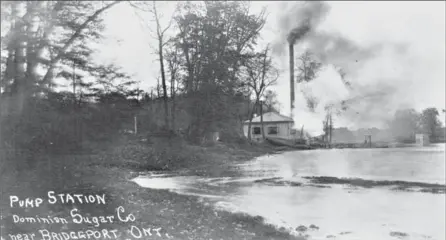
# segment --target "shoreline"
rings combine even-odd
[[[245,162],[266,154],[281,154],[284,150],[257,145],[240,147],[231,147],[220,145],[209,147],[193,147],[181,149],[179,153],[183,155],[193,152],[185,162],[178,161],[176,165],[170,163],[169,168],[165,167],[170,162],[157,162],[155,157],[149,159],[142,157],[154,147],[130,146],[130,150],[121,144],[106,154],[53,156],[48,160],[54,163],[49,170],[47,162],[42,160],[31,170],[9,173],[2,186],[2,237],[9,239],[7,234],[30,233],[37,233],[39,229],[45,229],[49,231],[61,232],[60,224],[14,224],[12,218],[14,214],[23,217],[31,216],[60,217],[70,219],[69,211],[76,207],[84,216],[104,216],[112,214],[119,206],[124,207],[126,212],[132,213],[137,220],[137,225],[142,227],[161,228],[169,236],[158,239],[293,239],[301,240],[305,238],[293,235],[285,229],[280,229],[275,226],[265,223],[262,217],[220,210],[201,202],[198,196],[185,196],[165,190],[143,188],[130,180],[137,172],[154,170],[168,173],[184,169],[192,174],[198,173],[205,176],[215,176],[224,174],[230,171],[227,166],[235,162]],[[52,205],[44,202],[39,208],[9,208],[9,195],[16,195],[20,198],[31,197],[44,197],[48,191],[54,191],[58,193],[83,194],[105,194],[108,205],[80,204],[56,204]],[[93,224],[78,224],[70,223],[62,229],[71,231],[91,229]],[[129,231],[129,224],[124,224],[116,221],[99,227],[116,228],[123,232]],[[120,151],[124,153],[113,157],[109,157]],[[191,166],[197,167],[190,171]],[[130,142],[125,145],[135,144]]]
[[[446,185],[437,183],[416,182],[396,180],[372,180],[360,178],[343,178],[327,176],[303,176],[302,178],[309,182],[301,181],[295,181],[285,180],[280,177],[267,178],[253,181],[253,183],[268,184],[278,186],[285,186],[298,187],[309,186],[321,188],[330,188],[334,185],[342,185],[350,187],[358,187],[368,189],[373,188],[386,187],[392,191],[417,192],[436,194],[446,194]]]
[[[201,202],[199,196],[181,195],[168,190],[143,188],[131,180],[144,172],[155,172],[167,174],[178,173],[203,177],[237,176],[237,170],[231,167],[235,163],[244,163],[261,156],[281,154],[285,152],[301,150],[284,147],[277,147],[261,144],[228,145],[223,143],[218,143],[212,146],[201,146],[181,145],[177,148],[169,148],[162,144],[149,145],[133,140],[124,140],[102,151],[91,154],[77,154],[53,156],[36,156],[33,160],[37,163],[32,167],[17,172],[9,171],[5,176],[6,181],[2,182],[2,213],[4,217],[1,221],[5,228],[1,232],[36,232],[36,226],[12,224],[12,215],[31,216],[69,217],[69,211],[75,206],[86,216],[105,216],[113,213],[119,206],[123,206],[127,212],[132,212],[140,226],[162,227],[172,239],[295,239],[302,240],[306,237],[292,235],[291,231],[265,223],[262,217],[220,210]],[[107,205],[79,204],[45,204],[41,207],[32,209],[9,209],[8,195],[16,195],[21,199],[27,197],[45,197],[50,190],[59,193],[94,195],[105,195]],[[376,185],[388,183],[380,183],[339,179],[315,178],[309,180],[319,187],[326,187],[330,184]],[[69,230],[86,229],[92,224],[69,224],[64,227]],[[130,225],[117,222],[112,222],[106,226],[124,231]],[[444,194],[444,186],[425,186],[428,192]],[[60,226],[47,226],[48,231],[60,231]],[[400,190],[412,190],[404,186]]]

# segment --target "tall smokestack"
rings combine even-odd
[[[295,101],[294,72],[294,44],[299,40],[303,38],[310,30],[311,29],[309,21],[304,21],[302,25],[296,28],[292,29],[287,38],[289,45],[290,68],[290,95],[291,115],[290,113],[291,118],[293,118],[294,106]]]
[[[290,115],[292,119],[294,116],[294,109],[295,95],[294,76],[294,45],[291,41],[289,44],[289,53],[290,71],[290,106],[291,110]]]

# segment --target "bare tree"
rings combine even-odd
[[[162,84],[163,92],[164,107],[165,115],[165,123],[167,128],[169,122],[168,111],[168,102],[166,81],[164,65],[164,59],[163,48],[166,44],[164,37],[165,37],[165,32],[169,29],[171,25],[171,20],[166,28],[162,28],[160,22],[160,17],[159,17],[155,1],[153,1],[153,10],[152,12],[154,16],[156,24],[156,33],[158,40],[158,54],[159,58]]]
[[[322,63],[316,60],[316,59],[313,53],[307,50],[303,54],[298,57],[298,60],[299,64],[297,68],[298,72],[297,81],[298,83],[305,82],[309,82],[317,78],[318,74],[320,71],[322,67]]]
[[[246,75],[246,84],[251,90],[254,94],[255,98],[255,103],[251,112],[248,128],[248,137],[251,141],[251,133],[252,119],[255,107],[259,105],[261,99],[264,95],[266,89],[271,86],[275,84],[279,76],[279,71],[273,66],[271,58],[269,54],[269,44],[264,50],[256,54],[252,57],[247,60],[245,65]],[[265,136],[263,126],[263,116],[261,113],[261,120],[262,136],[265,140]],[[263,106],[260,106],[261,109]]]
[[[161,83],[163,91],[165,125],[167,129],[169,126],[169,120],[168,99],[167,86],[166,81],[164,61],[164,47],[170,42],[166,38],[166,32],[171,26],[173,18],[171,17],[169,22],[166,27],[161,26],[160,20],[162,16],[158,11],[157,4],[156,6],[156,1],[153,1],[148,7],[144,2],[136,4],[130,2],[131,6],[143,11],[148,12],[152,15],[156,28],[155,30],[149,28],[153,36],[158,41],[156,52],[159,58],[160,69],[161,79]]]
[[[167,52],[166,61],[167,59],[170,75],[170,93],[172,101],[171,112],[171,127],[174,131],[175,129],[175,120],[176,102],[176,98],[175,98],[177,90],[176,85],[177,80],[178,82],[179,67],[180,67],[178,59],[178,49],[176,46],[172,46],[170,50]]]
[[[327,105],[326,107],[325,105],[326,116],[325,114],[325,119],[323,122],[324,141],[326,145],[326,147],[329,147],[330,146],[332,142],[333,126],[333,121],[332,117],[333,115],[333,105]]]

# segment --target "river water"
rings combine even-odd
[[[396,191],[386,187],[363,188],[337,184],[319,185],[310,183],[306,176],[326,176],[344,178],[360,178],[370,180],[395,180],[415,182],[435,183],[445,185],[445,144],[440,144],[427,147],[413,148],[367,149],[341,149],[298,151],[260,157],[249,162],[233,166],[234,171],[238,172],[237,177],[206,178],[194,176],[166,175],[150,173],[138,177],[132,180],[143,187],[168,189],[181,194],[191,194],[200,196],[205,202],[213,204],[216,208],[262,216],[266,222],[289,229],[293,234],[299,234],[295,227],[302,225],[306,227],[314,224],[318,228],[310,228],[302,234],[309,235],[309,239],[360,239],[364,240],[391,239],[434,239],[445,240],[445,194],[437,194],[414,191]]]

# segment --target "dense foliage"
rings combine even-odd
[[[444,141],[445,137],[444,127],[439,119],[439,111],[435,108],[426,108],[420,113],[413,109],[408,109],[400,110],[395,113],[394,117],[390,123],[390,128],[393,136],[398,140],[402,142],[411,142],[415,141],[415,134],[420,133],[427,134],[432,142]]]
[[[259,94],[246,83],[249,79],[242,72],[251,69],[261,71],[261,61],[254,61],[260,55],[269,60],[269,52],[256,52],[257,39],[266,19],[264,12],[254,15],[249,12],[249,4],[245,2],[182,2],[172,18],[172,26],[162,26],[157,20],[156,30],[159,46],[157,54],[160,62],[160,74],[162,82],[158,84],[156,94],[135,88],[135,82],[117,66],[98,64],[94,58],[95,44],[100,44],[104,27],[101,15],[109,9],[120,4],[127,4],[154,16],[156,21],[159,17],[155,2],[137,2],[50,1],[28,2],[2,1],[2,9],[1,114],[1,147],[16,152],[28,151],[34,153],[64,153],[88,148],[95,149],[98,143],[113,139],[130,130],[138,129],[139,133],[153,135],[163,131],[183,136],[184,139],[197,143],[209,140],[214,132],[220,132],[220,139],[230,141],[243,138],[242,123],[249,118],[249,114],[258,110],[253,103],[258,102]],[[275,95],[268,91],[269,109],[273,109]],[[170,27],[175,31],[169,37],[163,33]],[[263,79],[270,80],[268,72]],[[266,93],[264,87],[261,94]]]

